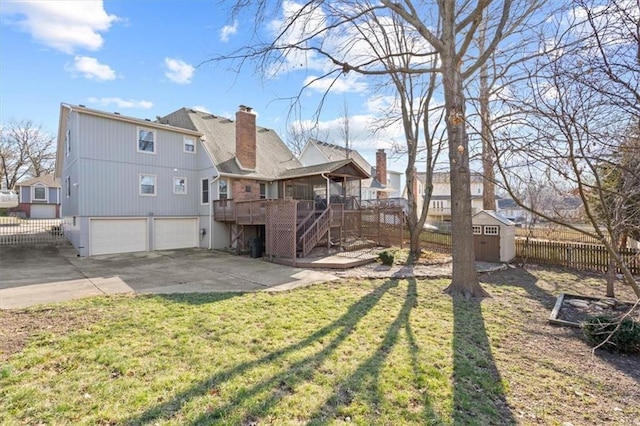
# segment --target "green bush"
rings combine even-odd
[[[380,253],[379,253],[378,257],[382,264],[390,266],[394,264],[395,256],[393,252],[386,250],[385,250]]]
[[[605,315],[590,317],[582,324],[582,330],[587,341],[593,346],[597,346],[606,341],[601,347],[611,351],[625,353],[640,353],[640,323],[630,318],[626,318],[620,322],[619,318]]]

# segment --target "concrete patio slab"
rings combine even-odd
[[[123,293],[153,294],[268,291],[281,291],[338,279],[334,274],[320,271],[313,271],[270,263],[263,260],[200,249],[190,249],[117,255],[109,255],[86,258],[77,257],[74,249],[68,245],[34,246],[0,246],[0,309],[13,309],[86,297]]]

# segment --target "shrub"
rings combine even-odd
[[[394,264],[395,257],[394,253],[388,250],[385,250],[380,253],[379,253],[378,257],[382,264],[390,266]]]
[[[630,318],[625,318],[620,322],[619,318],[605,315],[598,315],[600,316],[588,317],[582,325],[583,332],[586,339],[591,345],[596,346],[602,344],[602,348],[612,351],[624,353],[640,353],[640,323]]]

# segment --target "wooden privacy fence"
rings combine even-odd
[[[606,272],[609,260],[609,254],[604,246],[597,244],[576,243],[560,241],[530,240],[522,238],[516,238],[516,248],[517,258],[533,263],[567,267],[588,271]],[[452,244],[450,234],[423,232],[420,237],[424,248],[443,253],[450,253]],[[633,275],[640,275],[640,250],[632,249],[622,249],[619,254]]]
[[[609,254],[604,246],[597,244],[573,243],[536,240],[516,239],[516,251],[519,258],[528,262],[569,267],[581,270],[600,272],[607,272],[609,260]],[[622,249],[619,254],[633,275],[640,275],[640,251],[635,249]],[[616,272],[620,272],[619,267]]]
[[[600,244],[599,240],[579,232],[568,229],[538,228],[516,228],[516,237],[529,237],[530,239],[554,241],[573,242]]]

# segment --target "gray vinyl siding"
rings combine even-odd
[[[77,164],[79,204],[77,214],[84,217],[99,216],[195,216],[199,214],[199,186],[200,182],[199,157],[203,155],[203,148],[199,145],[195,154],[183,152],[183,134],[155,128],[155,154],[137,152],[137,136],[139,125],[87,115],[83,115],[76,125],[78,160]],[[139,177],[140,173],[156,175],[156,196],[139,196]],[[187,195],[173,194],[173,176],[187,178]],[[74,112],[72,120],[77,120],[78,114]]]
[[[19,199],[21,203],[27,203],[50,204],[58,204],[60,200],[59,199],[59,189],[56,187],[46,187],[47,193],[47,201],[35,200],[37,201],[32,201],[32,186],[20,186],[19,193]]]
[[[61,197],[61,213],[66,222],[68,217],[71,222],[73,216],[77,216],[79,207],[78,199],[80,186],[78,171],[78,159],[80,147],[79,120],[79,113],[73,112],[68,115],[67,124],[69,130],[70,142],[70,150],[67,155],[66,146],[63,156],[63,166],[60,178],[62,188]],[[68,175],[70,179],[70,197],[66,196],[66,181]]]
[[[31,200],[31,188],[28,186],[21,186],[20,189],[19,193],[19,197],[20,203],[29,203]]]

